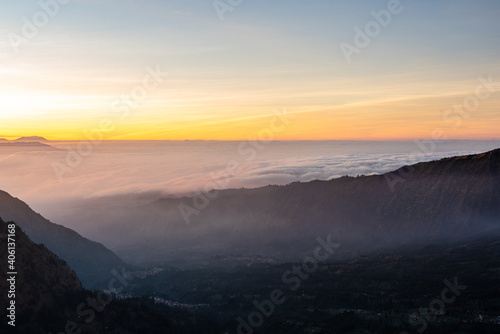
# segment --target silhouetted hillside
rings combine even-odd
[[[202,254],[232,252],[250,252],[286,258],[308,248],[318,236],[331,234],[335,240],[351,250],[399,244],[428,242],[444,239],[457,240],[471,234],[489,233],[498,230],[500,213],[500,149],[486,153],[445,159],[408,166],[384,175],[345,177],[328,181],[314,181],[306,183],[295,183],[285,186],[271,186],[255,189],[230,189],[203,196],[209,201],[199,198],[168,198],[157,201],[147,206],[122,213],[111,212],[104,214],[101,220],[119,222],[113,227],[106,227],[122,240],[122,244],[135,243],[136,248],[123,249],[120,254],[141,261],[145,258],[161,260],[183,257],[194,251]]]
[[[9,271],[7,260],[7,242],[8,224],[0,219],[0,257],[4,260],[0,261],[0,294],[0,307],[6,311],[11,299],[15,301],[15,327],[8,325],[6,316],[0,323],[0,333],[37,334],[60,333],[122,333],[138,334],[147,333],[217,333],[215,324],[206,318],[190,315],[185,312],[164,308],[159,313],[143,303],[141,298],[131,299],[127,301],[118,301],[110,295],[84,290],[75,273],[60,259],[44,246],[33,243],[20,227],[15,228],[15,269],[17,273],[15,283],[15,298],[7,298],[10,287],[6,275]]]
[[[120,258],[101,244],[89,240],[83,237],[74,231],[63,226],[52,223],[34,211],[25,203],[18,199],[11,196],[7,192],[0,191],[0,217],[7,221],[15,221],[19,226],[23,228],[33,241],[37,243],[43,243],[52,251],[68,263],[68,264],[77,274],[82,283],[87,287],[92,287],[97,283],[103,282],[109,278],[113,269],[117,270],[125,265]]]
[[[48,140],[42,137],[38,136],[26,136],[15,139],[15,141],[20,142],[47,142]]]
[[[1,306],[2,310],[6,310],[10,301],[14,299],[16,308],[16,319],[15,323],[17,328],[35,321],[38,316],[49,310],[56,310],[59,315],[64,312],[64,307],[60,306],[67,304],[68,296],[84,290],[75,273],[63,261],[44,246],[33,243],[20,227],[16,227],[14,236],[15,250],[15,260],[13,264],[15,271],[15,297],[7,299],[10,284],[6,279],[11,276],[6,274],[12,271],[7,261],[8,256],[7,249],[8,224],[0,219],[0,256],[2,260],[0,264],[1,277],[0,282]],[[6,326],[6,320],[2,319],[2,326]]]

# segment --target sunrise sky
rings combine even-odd
[[[280,139],[360,139],[373,140],[429,138],[437,128],[448,138],[475,139],[497,139],[500,126],[500,2],[496,0],[464,1],[401,0],[398,11],[378,33],[347,62],[340,48],[341,42],[354,45],[355,27],[364,30],[367,23],[374,20],[371,11],[387,10],[389,1],[354,1],[242,0],[240,5],[230,6],[228,0],[221,0],[230,9],[219,16],[211,0],[129,0],[73,0],[64,5],[52,0],[44,0],[53,17],[46,15],[38,1],[2,1],[0,10],[0,136],[10,139],[21,136],[38,135],[51,139],[84,140],[86,131],[98,128],[102,120],[110,120],[115,128],[105,134],[105,139],[247,139],[268,126],[276,110],[292,113],[295,117],[275,138]],[[125,115],[116,103],[132,93],[140,93],[149,68],[169,73],[156,88],[153,80],[148,80],[147,96],[137,105],[129,104],[129,114]],[[494,91],[481,88],[482,99],[466,113],[448,112],[454,105],[472,101],[480,82],[479,76],[494,81]],[[26,27],[27,21],[40,23],[36,33]]]

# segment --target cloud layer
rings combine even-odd
[[[61,151],[0,150],[0,188],[25,201],[37,211],[55,222],[65,224],[64,218],[89,201],[94,202],[100,198],[116,197],[115,204],[119,206],[151,201],[162,196],[181,196],[216,187],[223,188],[257,187],[272,184],[286,184],[297,181],[326,180],[346,175],[354,176],[388,172],[407,164],[457,155],[482,152],[500,147],[500,142],[486,141],[458,141],[426,143],[423,150],[414,142],[353,142],[335,141],[313,142],[277,142],[265,143],[198,141],[170,141],[164,142],[107,142],[92,146],[92,152],[76,162],[74,155],[78,150],[78,142],[50,142]],[[67,167],[59,180],[53,168],[54,164]],[[237,170],[232,172],[230,166],[238,165]]]

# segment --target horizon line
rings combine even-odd
[[[104,139],[100,140],[82,139],[48,139],[42,136],[0,136],[0,140],[15,141],[23,138],[28,139],[37,140],[34,138],[39,138],[42,140],[54,142],[80,142],[84,141],[105,142],[115,142],[119,141],[122,142],[126,141],[130,142],[145,141],[143,142],[152,141],[206,141],[229,142],[239,142],[260,140],[258,138],[252,139],[247,138],[245,139],[174,139]],[[500,141],[500,138],[492,138],[488,139],[484,138],[459,138],[443,139],[421,138],[401,138],[397,139],[391,138],[382,138],[378,139],[273,139],[268,142],[280,142],[317,141],[336,141],[359,142],[391,142],[414,141],[433,141],[437,142],[456,141]],[[6,139],[11,138],[13,139]]]

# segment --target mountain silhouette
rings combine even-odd
[[[449,158],[402,167],[394,172],[378,175],[340,178],[327,181],[298,182],[283,186],[270,186],[254,189],[232,189],[200,195],[195,198],[186,197],[161,199],[143,207],[120,213],[111,212],[88,218],[117,224],[106,227],[125,244],[118,253],[126,259],[137,261],[141,258],[167,258],[185,255],[193,250],[202,254],[217,254],[226,252],[241,251],[285,257],[301,250],[306,250],[318,236],[329,235],[348,249],[355,250],[404,244],[433,242],[441,240],[459,240],[470,235],[496,233],[499,227],[500,207],[500,148],[486,153]],[[134,247],[129,245],[135,241]]]
[[[15,302],[15,312],[16,316],[13,329],[25,326],[35,320],[37,315],[44,315],[46,310],[55,310],[61,315],[64,309],[61,305],[67,304],[69,296],[84,290],[75,273],[58,257],[44,246],[33,243],[20,227],[15,226],[13,238],[8,241],[8,233],[13,231],[9,228],[16,224],[11,222],[7,223],[0,219],[0,238],[2,246],[0,252],[3,261],[0,262],[0,270],[2,277],[0,281],[1,306],[4,311],[10,306],[11,300]],[[15,260],[10,268],[7,260],[7,241],[15,244]],[[14,283],[15,289],[11,290],[11,283],[6,278],[15,277]],[[2,321],[2,327],[9,328],[6,321]],[[18,273],[14,276],[6,274],[13,271]],[[15,291],[13,295],[7,298],[9,291]]]
[[[74,271],[69,268],[65,262],[43,245],[34,244],[20,226],[16,226],[14,239],[16,252],[14,265],[17,273],[15,277],[15,296],[7,297],[12,290],[10,281],[11,275],[7,275],[10,270],[7,260],[7,247],[1,247],[0,256],[5,261],[0,261],[0,306],[8,314],[12,314],[7,309],[11,304],[11,300],[15,302],[15,327],[8,324],[11,318],[5,317],[0,324],[0,332],[7,334],[13,333],[20,334],[80,333],[86,334],[109,333],[113,334],[128,333],[174,333],[221,333],[214,329],[214,324],[211,320],[185,312],[167,309],[159,313],[143,303],[144,300],[139,298],[122,301],[107,292],[101,291],[88,291],[83,288]],[[13,240],[8,240],[9,226],[15,222],[7,223],[0,219],[0,245],[5,246]],[[113,287],[120,288],[118,283]],[[127,279],[122,275],[121,280]]]
[[[123,261],[116,255],[101,244],[89,240],[83,237],[76,232],[63,226],[52,223],[31,209],[27,204],[3,191],[0,191],[0,217],[6,221],[15,221],[29,236],[34,242],[43,244],[67,263],[77,274],[82,283],[87,287],[93,287],[105,281],[110,276],[113,269],[117,270],[125,266]]]
[[[19,142],[47,142],[48,140],[43,137],[37,136],[25,136],[14,140],[14,141]]]

